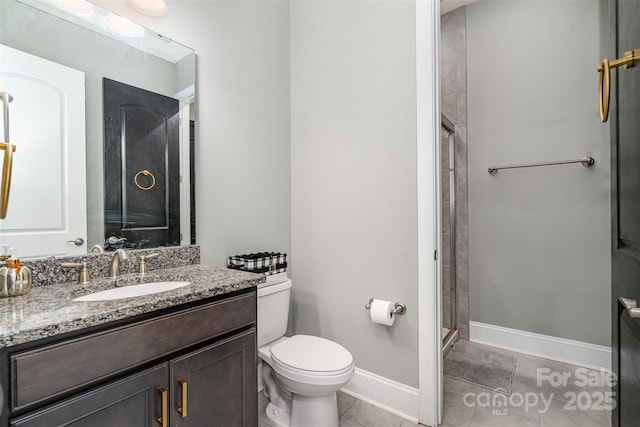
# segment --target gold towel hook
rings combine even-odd
[[[599,75],[599,89],[598,96],[600,117],[602,122],[606,122],[608,120],[610,97],[610,69],[623,66],[627,69],[635,66],[636,62],[640,62],[640,50],[637,50],[625,52],[625,56],[610,62],[605,58],[597,68]]]
[[[151,190],[155,186],[156,182],[155,176],[149,171],[145,169],[137,173],[134,177],[134,182],[137,187],[142,190],[145,191]],[[138,181],[138,178],[140,175],[149,176],[151,177],[152,181],[151,185],[144,187],[146,186],[141,186]]]
[[[2,180],[0,186],[0,190],[1,194],[0,199],[0,219],[5,219],[7,214],[12,172],[13,153],[16,149],[15,145],[10,144],[9,139],[9,103],[13,101],[13,96],[7,92],[3,91],[0,94],[0,99],[3,105],[4,142],[0,142],[0,149],[4,152],[4,156],[2,170]]]

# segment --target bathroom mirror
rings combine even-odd
[[[179,159],[180,177],[180,244],[195,244],[195,221],[193,213],[193,118],[195,114],[195,55],[194,51],[166,37],[134,24],[123,30],[111,22],[118,17],[91,3],[79,1],[65,3],[83,6],[83,10],[61,11],[52,6],[66,2],[46,0],[0,0],[0,12],[0,65],[14,64],[24,55],[26,75],[39,71],[48,78],[55,73],[75,75],[77,91],[81,93],[77,114],[65,109],[67,123],[50,119],[71,100],[66,91],[52,90],[52,108],[46,108],[47,97],[16,97],[10,106],[11,141],[17,148],[14,157],[14,175],[7,219],[0,222],[0,243],[14,246],[21,257],[34,257],[85,253],[96,244],[105,245],[105,176],[103,116],[103,78],[179,100],[180,140]],[[65,157],[68,152],[83,151],[55,141],[58,135],[66,136],[74,129],[79,132],[84,145],[85,156]],[[59,205],[79,192],[85,195],[80,205]],[[34,238],[33,228],[45,235],[54,236],[57,244],[45,244],[42,237]],[[62,233],[73,225],[85,221],[86,231]],[[86,220],[74,220],[69,214],[85,210]],[[129,247],[148,247],[143,242],[127,241]],[[84,191],[72,187],[84,178]],[[27,134],[27,130],[40,132],[35,137]],[[28,99],[32,103],[26,110],[23,105]],[[16,239],[21,234],[28,235],[26,239]],[[36,147],[36,140],[45,147]],[[63,93],[56,102],[57,92]]]

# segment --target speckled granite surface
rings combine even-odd
[[[0,299],[0,347],[7,347],[134,316],[169,307],[256,286],[266,280],[265,276],[222,268],[199,265],[189,265],[181,267],[150,271],[148,275],[127,274],[115,279],[102,278],[93,280],[93,284],[81,285],[70,283],[34,287],[29,294],[17,297]],[[190,285],[170,291],[144,296],[110,301],[80,302],[72,301],[77,297],[118,286],[125,286],[160,281],[190,281]]]
[[[33,260],[24,260],[25,264],[31,269],[33,277],[33,287],[53,284],[71,282],[78,279],[78,271],[74,269],[64,269],[60,266],[60,262],[71,263],[87,262],[87,266],[92,280],[93,278],[107,277],[114,252],[108,252],[101,254],[89,254],[78,256],[51,257]],[[163,247],[139,250],[126,250],[129,259],[121,262],[120,267],[121,274],[133,273],[137,272],[139,256],[160,253],[159,257],[148,261],[149,270],[161,268],[170,268],[200,263],[200,247],[197,245],[187,246]]]

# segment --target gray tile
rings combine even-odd
[[[539,427],[539,417],[537,411],[530,416],[526,415],[521,412],[517,412],[511,409],[497,409],[478,406],[471,421],[470,426],[473,427],[511,427],[515,426],[522,427]]]
[[[468,258],[468,226],[464,226],[460,225],[461,226],[456,226],[456,253],[457,259],[463,258],[464,259]]]
[[[461,324],[457,326],[457,328],[459,331],[459,335],[461,339],[469,339],[469,326],[467,325]]]
[[[454,94],[450,95],[444,96],[441,97],[441,109],[443,114],[444,114],[451,120],[455,123],[457,122],[456,116],[457,106],[457,96]]]
[[[457,123],[466,124],[467,120],[467,98],[466,93],[458,93],[456,96],[456,109]],[[456,80],[465,80],[466,74],[463,74],[463,70],[459,69],[458,68],[457,73]]]
[[[541,426],[546,427],[546,426],[579,427],[591,427],[608,426],[609,422],[605,410],[582,410],[568,406],[566,402],[555,399],[553,399],[548,411],[543,411],[540,416]]]
[[[457,292],[458,296],[456,299],[457,324],[458,326],[468,325],[469,321],[469,311],[468,293],[462,292]]]
[[[465,179],[464,181],[460,181],[456,182],[455,187],[455,193],[456,201],[459,203],[468,203],[468,181]]]
[[[367,427],[352,420],[347,418],[341,417],[339,420],[339,427]]]
[[[443,195],[447,194],[447,201],[449,198],[450,189],[449,176],[449,172],[445,171],[443,171],[441,175],[441,183],[442,193]]]
[[[337,397],[338,413],[340,417],[355,403],[357,399],[345,393],[338,391],[337,393]]]
[[[446,169],[449,168],[449,132],[443,128],[441,130],[441,142],[440,149],[441,157],[440,155],[442,169]]]
[[[443,386],[446,398],[446,393],[453,393],[458,395],[463,396],[468,393],[478,393],[487,390],[483,388],[451,377],[443,376]]]
[[[482,408],[486,415],[491,415],[497,417],[503,417],[511,415],[520,415],[533,421],[537,425],[539,421],[539,416],[540,398],[538,393],[534,391],[514,391],[508,396],[488,390],[486,390],[477,399],[478,408],[476,412]]]
[[[398,427],[403,423],[404,419],[374,406],[359,400],[357,400],[345,413],[342,417],[344,419],[348,419],[367,427]]]
[[[457,95],[457,86],[458,78],[457,67],[456,63],[452,61],[453,62],[449,62],[441,64],[441,96],[453,95]]]
[[[516,367],[512,383],[512,390],[524,392],[529,391],[539,392],[539,388],[537,382],[537,371],[538,365],[534,359],[525,355],[516,355]]]
[[[451,271],[451,267],[447,265],[443,265],[442,268],[442,293],[443,297],[450,297],[451,295],[451,277],[450,275]]]
[[[443,297],[442,300],[442,326],[445,328],[451,328],[451,319],[452,321],[451,312],[451,298],[449,297]]]
[[[466,169],[468,158],[468,153],[465,126],[458,126],[456,129],[456,134],[454,139],[455,157],[456,166],[457,172],[462,173],[456,176],[457,179],[466,179]]]
[[[443,266],[444,265],[450,265],[451,259],[451,253],[450,234],[448,233],[443,233],[442,236],[442,252],[441,257]]]
[[[445,233],[449,233],[451,232],[450,209],[450,204],[448,200],[443,199],[442,206],[441,220],[442,224],[442,232]]]
[[[456,32],[456,25],[452,15],[449,16],[449,12],[441,17],[441,47],[440,51],[441,57],[441,64],[445,64],[455,62],[456,58],[456,41],[457,37]]]
[[[580,369],[582,375],[586,374],[596,376],[598,375],[598,371],[593,371],[559,362],[541,359],[540,368],[548,368],[548,371],[540,372],[541,392],[551,395],[556,399],[566,402],[569,402],[578,395],[586,393],[592,396],[593,394],[608,391],[606,387],[594,386],[587,384],[583,384],[575,370]],[[548,377],[553,376],[560,377],[562,374],[568,378],[559,384],[553,382],[553,378]]]
[[[468,226],[468,203],[466,200],[462,200],[458,197],[456,197],[456,221],[457,225],[464,226]]]
[[[466,8],[462,7],[460,7],[452,11],[454,16],[453,17],[455,27],[458,32],[461,31],[465,31],[466,29]]]
[[[464,395],[459,394],[448,391],[444,393],[443,416],[442,422],[458,426],[468,426],[473,416],[475,408],[472,406],[465,404]]]
[[[457,292],[467,292],[468,294],[469,288],[469,269],[468,258],[459,258],[456,265],[457,271]]]

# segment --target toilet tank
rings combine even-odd
[[[262,346],[278,339],[285,335],[288,323],[290,296],[292,284],[291,279],[281,283],[266,285],[259,285],[257,292],[257,335],[258,347]]]

